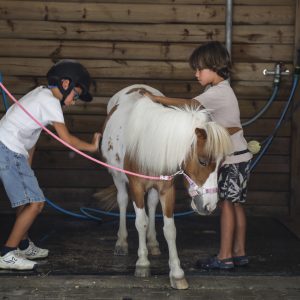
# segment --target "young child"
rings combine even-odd
[[[198,261],[197,266],[207,269],[231,269],[235,266],[248,265],[248,259],[245,252],[246,232],[246,218],[243,205],[246,200],[247,185],[249,178],[249,168],[252,155],[247,149],[247,143],[243,136],[243,132],[240,120],[240,113],[237,99],[227,79],[229,78],[231,66],[231,62],[229,54],[225,47],[219,42],[214,41],[203,45],[195,49],[189,60],[190,66],[196,71],[195,75],[201,85],[206,87],[205,92],[193,99],[181,99],[162,97],[153,95],[144,89],[139,92],[147,96],[156,102],[166,105],[171,105],[180,106],[184,105],[201,106],[207,109],[211,110],[213,120],[229,130],[233,146],[233,153],[228,156],[220,168],[218,182],[221,213],[221,243],[218,255],[210,258],[205,262]]]
[[[38,247],[28,238],[28,230],[44,206],[45,198],[32,169],[30,168],[35,145],[42,130],[17,104],[13,104],[0,121],[0,177],[13,208],[16,208],[16,220],[7,241],[1,250],[0,269],[32,270],[36,265],[31,259],[43,258],[48,256],[49,251]],[[47,74],[49,87],[40,86],[30,92],[20,99],[19,103],[44,125],[52,125],[60,138],[80,150],[91,152],[97,152],[101,133],[95,133],[90,144],[70,134],[65,124],[62,108],[63,105],[68,106],[73,105],[77,99],[89,102],[93,99],[89,92],[90,76],[87,70],[78,62],[71,60],[61,60],[50,69]]]

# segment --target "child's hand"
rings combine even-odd
[[[153,93],[145,92],[144,95],[145,96],[152,100],[152,101],[156,103],[160,103],[157,98],[158,97],[152,94]]]
[[[139,94],[143,95],[147,94],[151,94],[152,95],[149,91],[144,88],[134,88],[130,90],[125,94],[130,94],[134,92],[139,92]]]
[[[92,143],[91,143],[94,147],[94,149],[90,152],[97,152],[99,151],[100,141],[102,137],[102,134],[98,132],[99,133],[94,133],[93,140],[92,138]]]
[[[146,90],[142,88],[133,88],[131,89],[130,90],[126,92],[126,94],[130,94],[134,92],[139,92],[139,94],[141,90]]]
[[[156,95],[154,95],[146,89],[144,88],[134,88],[130,90],[125,94],[129,94],[135,92],[139,92],[139,94],[147,97],[151,99],[152,101],[157,102],[155,96]]]

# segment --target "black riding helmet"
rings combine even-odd
[[[66,59],[61,60],[51,67],[47,74],[48,86],[57,86],[62,94],[64,98],[61,100],[62,106],[66,97],[67,97],[74,87],[78,86],[83,90],[79,98],[83,101],[89,102],[92,101],[92,96],[89,92],[90,82],[91,84],[91,79],[87,69],[78,62],[74,60]],[[70,80],[70,84],[68,89],[66,91],[62,86],[62,79],[66,79]]]

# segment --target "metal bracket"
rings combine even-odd
[[[275,70],[271,71],[267,69],[264,69],[263,71],[263,75],[267,76],[270,75],[274,75],[274,84],[279,84],[282,75],[287,76],[285,75],[290,75],[290,71],[285,67],[285,65],[281,62],[275,64]]]

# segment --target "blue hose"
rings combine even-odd
[[[294,74],[292,89],[289,96],[288,101],[287,101],[283,110],[276,124],[276,125],[271,134],[264,142],[264,146],[262,150],[256,158],[256,159],[252,161],[250,168],[250,173],[253,169],[258,163],[269,148],[276,134],[282,123],[292,101],[299,81],[299,74]]]
[[[280,85],[276,84],[273,90],[273,92],[271,96],[264,107],[258,112],[255,116],[241,124],[243,128],[251,124],[257,120],[262,114],[264,114],[271,105],[276,98],[279,90],[279,86]]]
[[[85,215],[89,217],[96,218],[96,217],[87,212],[92,212],[112,217],[118,217],[121,215],[117,212],[109,212],[98,209],[88,208],[84,207],[79,210]],[[191,210],[189,211],[188,211],[180,213],[176,213],[172,216],[175,218],[186,216],[193,214],[195,213],[193,212],[195,211]],[[136,217],[135,213],[131,214],[127,213],[126,216],[127,218],[132,219]],[[163,214],[155,214],[155,217],[158,218],[163,218]]]
[[[88,217],[85,215],[74,213],[66,210],[62,208],[50,200],[46,198],[46,202],[53,208],[63,213],[73,217],[79,218],[84,220],[88,220],[92,219],[97,221],[101,221],[101,219],[100,218],[92,217]]]
[[[6,111],[7,111],[9,107],[6,97],[6,95],[2,88],[0,87],[1,92],[4,106]],[[0,81],[2,84],[3,80],[2,75],[0,72]]]

